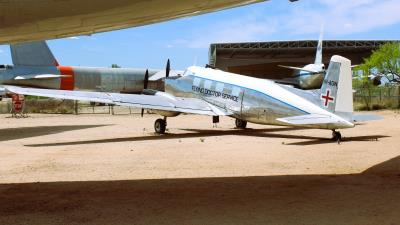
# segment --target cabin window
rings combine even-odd
[[[206,80],[204,84],[204,88],[207,89],[211,89],[212,81],[208,80]]]
[[[224,84],[222,83],[217,83],[216,87],[216,91],[221,92],[223,92],[224,86]]]
[[[239,87],[233,87],[232,91],[232,95],[235,96],[239,96],[239,95],[241,91]]]
[[[202,81],[198,78],[194,78],[193,82],[193,86],[197,86],[198,88],[200,85],[200,81]]]

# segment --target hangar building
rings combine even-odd
[[[293,75],[294,71],[289,69],[282,68],[277,65],[295,66],[300,67],[314,62],[318,41],[306,40],[304,41],[286,41],[264,42],[238,43],[231,43],[211,44],[209,51],[209,65],[222,70],[240,74],[262,78],[279,79]],[[372,51],[377,49],[379,46],[392,41],[356,40],[325,40],[323,43],[323,63],[327,66],[331,57],[336,54],[351,59],[353,65],[361,64],[363,60],[371,55]]]

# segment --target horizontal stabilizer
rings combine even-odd
[[[290,69],[295,70],[303,71],[311,73],[318,73],[315,71],[309,70],[299,67],[287,66],[283,65],[279,65],[279,67]]]
[[[159,71],[149,78],[149,81],[157,81],[162,79],[166,77],[166,71]],[[182,75],[184,71],[175,70],[171,70],[169,76],[172,77],[180,75]]]
[[[306,125],[321,124],[340,123],[343,121],[338,118],[335,118],[331,116],[327,115],[311,114],[307,114],[309,115],[296,116],[292,117],[280,118],[277,119],[278,121],[294,125]]]
[[[24,80],[41,79],[53,79],[66,77],[70,77],[72,75],[63,75],[47,74],[41,74],[39,75],[29,75],[17,76],[13,79],[16,80]]]
[[[353,117],[353,121],[356,122],[363,122],[367,121],[380,120],[384,118],[382,117],[377,115],[369,114],[354,114]]]

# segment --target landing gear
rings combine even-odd
[[[165,134],[167,123],[166,117],[163,119],[158,119],[155,121],[154,128],[156,133],[159,134]]]
[[[339,145],[342,139],[341,133],[337,131],[333,130],[332,133],[332,140],[338,142]]]
[[[240,119],[236,119],[235,124],[237,129],[246,129],[247,123],[248,122]]]

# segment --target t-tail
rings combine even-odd
[[[320,91],[320,101],[321,107],[349,121],[353,121],[353,100],[352,85],[351,64],[350,60],[340,56],[335,55],[331,59],[327,72]]]
[[[36,42],[25,43],[17,44],[11,44],[10,47],[12,59],[14,66],[57,66],[59,65],[53,54],[45,41],[38,41]]]

